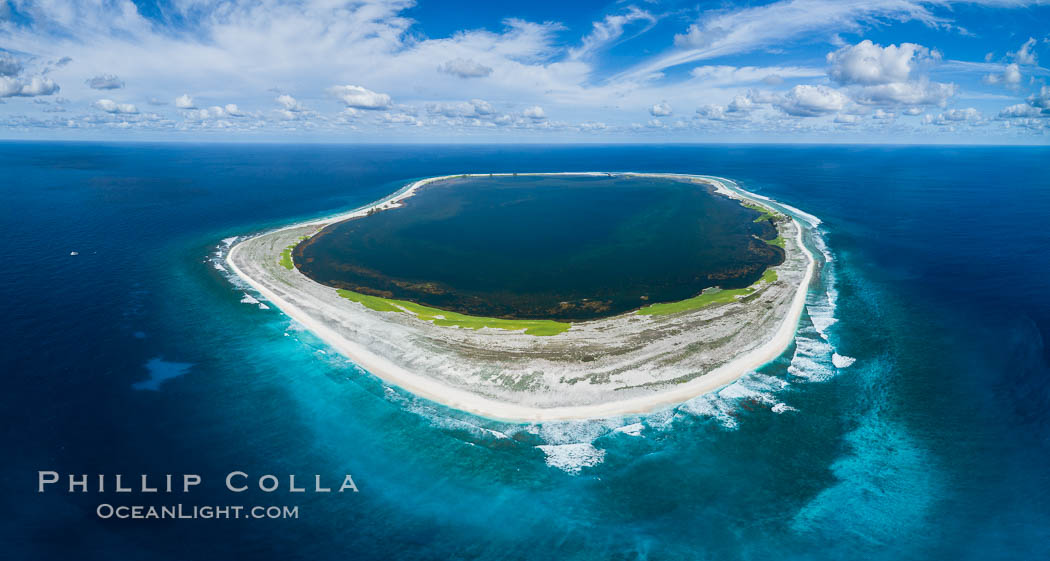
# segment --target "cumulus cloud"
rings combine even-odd
[[[726,120],[727,118],[725,108],[724,106],[713,104],[708,104],[697,108],[696,113],[699,117],[704,119],[718,121]]]
[[[138,110],[136,106],[132,104],[123,103],[119,103],[109,99],[101,99],[92,104],[97,108],[105,112],[113,114],[137,114]]]
[[[963,109],[952,109],[933,117],[927,114],[923,120],[923,124],[932,124],[940,126],[948,126],[960,124],[974,124],[981,120],[982,114],[975,108],[972,107]]]
[[[1040,89],[1040,91],[1031,95],[1027,100],[1030,105],[1045,110],[1050,110],[1050,87],[1043,85]]]
[[[307,119],[308,112],[304,106],[295,98],[288,94],[282,94],[276,97],[274,101],[278,103],[282,108],[275,110],[278,116],[282,119],[288,121],[295,121]]]
[[[100,90],[110,90],[123,88],[125,85],[124,81],[120,80],[116,75],[108,74],[103,75],[99,75],[89,79],[85,82],[90,88]]]
[[[493,68],[484,65],[472,59],[456,58],[444,63],[438,66],[438,71],[463,78],[477,78],[486,77],[492,74]]]
[[[370,110],[386,109],[391,107],[392,103],[392,99],[388,94],[375,92],[360,86],[352,85],[343,85],[327,88],[330,94],[344,102],[347,107]]]
[[[999,112],[998,117],[999,119],[1022,118],[1032,118],[1042,116],[1042,111],[1038,108],[1032,105],[1021,103],[1006,107]]]
[[[546,119],[546,116],[543,108],[537,105],[536,105],[525,108],[522,114],[525,117],[533,120],[534,121],[542,121]]]
[[[958,89],[955,84],[933,82],[923,79],[918,81],[906,82],[897,82],[866,87],[856,92],[855,98],[858,103],[873,105],[882,104],[929,105],[943,105],[947,99],[955,95]]]
[[[1027,65],[1037,65],[1037,59],[1033,49],[1037,43],[1035,38],[1030,37],[1026,42],[1022,44],[1018,51],[1009,53],[1007,54],[1017,63]]]
[[[246,113],[240,110],[237,104],[227,104],[223,106],[213,106],[205,108],[190,110],[186,113],[187,117],[196,119],[202,121],[209,119],[224,119],[230,117],[234,118],[246,116]]]
[[[495,111],[494,107],[488,102],[484,100],[480,99],[474,99],[470,101],[470,102],[474,108],[475,113],[479,115],[489,115],[494,113]]]
[[[448,103],[431,103],[424,105],[427,112],[433,115],[439,115],[451,118],[461,118],[466,117],[487,118],[495,113],[495,107],[490,103],[481,99],[473,99],[468,102]]]
[[[192,97],[187,94],[183,94],[175,99],[175,107],[181,109],[196,109],[196,106]]]
[[[868,40],[864,40],[857,44],[844,47],[827,55],[826,59],[829,66],[828,74],[834,80],[842,84],[876,85],[907,81],[912,71],[914,62],[919,59],[930,58],[930,51],[925,47],[911,43],[905,43],[883,47]]]
[[[847,45],[827,55],[828,75],[831,79],[847,87],[847,91],[857,103],[872,105],[942,105],[957,92],[957,86],[950,83],[932,82],[924,75],[914,76],[920,67],[940,61],[940,54],[923,46],[911,43],[883,47],[868,40],[864,40],[854,45]]]
[[[792,88],[773,104],[786,113],[793,116],[809,117],[824,115],[842,110],[849,103],[849,98],[838,90],[822,85],[799,85]]]
[[[385,112],[381,117],[384,122],[392,124],[422,125],[422,122],[412,115],[404,112],[393,113]]]
[[[987,74],[982,78],[982,82],[989,85],[993,85],[1002,83],[1008,87],[1016,87],[1020,84],[1022,77],[1019,67],[1017,63],[1010,63],[1004,70],[1002,74]]]
[[[751,111],[755,106],[755,104],[751,97],[747,96],[735,96],[731,102],[727,106],[726,111],[733,113],[745,113]]]
[[[8,76],[0,76],[0,98],[11,97],[31,97],[49,95],[56,93],[61,89],[55,82],[48,78],[37,76],[32,77],[29,81],[24,81]]]
[[[652,116],[668,116],[672,114],[672,109],[670,105],[666,102],[661,102],[654,105],[650,107],[649,111]]]

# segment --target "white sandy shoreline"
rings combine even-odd
[[[240,241],[230,249],[225,261],[232,271],[288,316],[300,323],[328,344],[366,370],[384,381],[435,402],[480,416],[503,421],[527,422],[592,419],[645,413],[681,403],[729,384],[744,375],[777,358],[791,343],[805,304],[816,261],[804,244],[802,224],[792,215],[797,233],[797,243],[807,260],[805,272],[792,298],[787,312],[772,337],[760,345],[697,377],[674,387],[642,395],[599,403],[565,406],[539,407],[494,399],[446,384],[440,380],[413,372],[341,334],[329,324],[320,320],[278,294],[263,282],[245,273],[236,263],[236,257],[246,243],[269,232]],[[395,207],[429,182],[463,176],[458,174],[419,180],[392,196],[364,208],[330,217],[287,226],[276,231],[313,226],[319,228],[332,223],[367,214],[371,209]],[[614,173],[621,175],[686,178],[718,183],[719,189],[731,190],[736,196],[767,207],[770,202],[736,187],[729,187],[729,180],[679,174],[634,174]],[[603,172],[584,173],[516,174],[523,175],[608,175]],[[470,176],[486,177],[491,174],[466,174]],[[514,174],[505,173],[492,176],[509,176]]]

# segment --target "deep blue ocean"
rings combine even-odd
[[[2,559],[698,560],[717,559],[1047,559],[1050,553],[1050,147],[609,146],[373,146],[6,143],[0,143],[0,224],[4,261],[0,298],[3,303],[0,495]],[[812,291],[795,343],[781,358],[719,392],[649,416],[574,423],[507,425],[450,411],[388,387],[340,356],[220,270],[224,239],[369,203],[420,177],[469,172],[592,171],[678,172],[717,175],[816,216],[830,260]],[[60,484],[37,493],[38,470],[80,474],[200,474],[205,482],[188,494],[67,493]],[[96,516],[100,504],[298,505],[298,520],[116,520]],[[232,470],[286,479],[278,492],[228,493],[222,479]],[[336,487],[351,473],[360,493],[288,493],[286,474]]]

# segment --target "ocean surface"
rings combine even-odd
[[[0,221],[5,269],[0,284],[5,319],[2,346],[0,528],[4,559],[338,559],[369,560],[1044,559],[1050,557],[1050,299],[1050,148],[994,147],[654,146],[358,146],[74,144],[0,142]],[[236,236],[367,204],[420,177],[468,172],[587,171],[695,172],[720,176],[819,218],[819,247],[829,259],[813,288],[793,346],[774,362],[716,393],[650,415],[569,423],[509,425],[460,414],[386,386],[304,331],[222,270],[221,253]],[[93,474],[200,474],[205,482],[188,494],[67,493],[59,486],[37,493],[37,470]],[[298,520],[116,520],[97,517],[98,504],[298,505]],[[361,492],[349,493],[227,492],[222,479],[236,469],[253,476],[297,474],[311,488],[314,473],[335,488],[349,472]]]
[[[295,248],[292,258],[301,272],[324,285],[401,299],[475,316],[580,320],[617,315],[654,303],[685,300],[709,287],[742,288],[756,282],[768,267],[784,262],[783,249],[756,238],[775,240],[778,230],[764,215],[714,191],[712,186],[654,177],[537,176],[487,177],[452,178],[427,184],[395,210],[334,224]]]

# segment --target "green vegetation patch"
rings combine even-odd
[[[766,243],[775,246],[782,248],[785,248],[785,240],[782,235],[778,235],[775,239],[771,240],[766,240]]]
[[[667,315],[687,311],[697,310],[711,305],[735,302],[738,298],[747,296],[755,292],[761,283],[771,283],[777,280],[777,272],[769,267],[757,282],[748,287],[736,289],[709,291],[688,299],[674,302],[652,304],[637,311],[639,315]]]
[[[566,331],[571,327],[571,323],[548,320],[517,320],[471,316],[430,307],[407,301],[378,297],[338,288],[338,294],[342,297],[359,303],[372,310],[383,312],[405,312],[413,314],[419,319],[431,322],[439,326],[457,327],[477,330],[484,327],[508,330],[525,330],[526,334],[537,336],[553,336]]]
[[[761,213],[759,217],[754,220],[754,222],[761,222],[767,220],[771,220],[774,224],[783,217],[781,214],[771,210],[761,205],[749,202],[741,202],[741,205],[745,207]]]
[[[294,264],[292,260],[291,253],[295,246],[300,242],[308,238],[310,236],[301,236],[296,243],[294,243],[285,248],[280,254],[279,264],[283,267],[289,270],[294,270]]]

